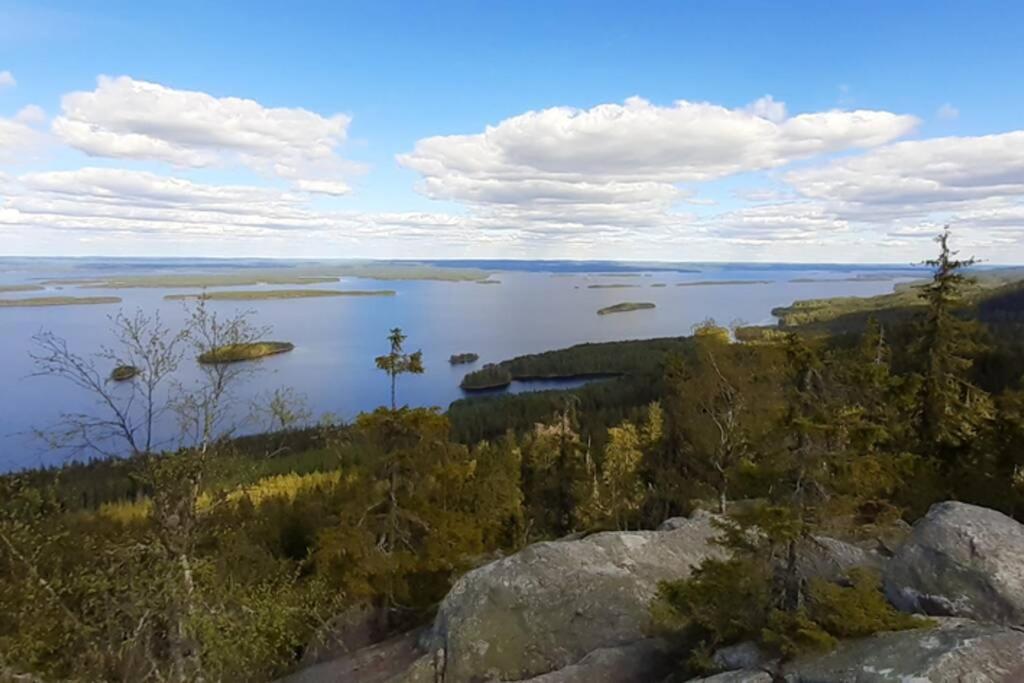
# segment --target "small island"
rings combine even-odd
[[[32,297],[20,299],[0,299],[0,307],[38,307],[84,305],[114,304],[122,301],[121,297],[83,297],[61,296],[54,296],[50,297]]]
[[[501,389],[509,386],[513,379],[511,372],[505,366],[494,364],[487,364],[481,369],[466,375],[460,384],[460,388],[466,391],[479,391]]]
[[[170,301],[196,299],[200,299],[212,301],[241,301],[333,297],[362,297],[395,296],[396,292],[392,290],[303,290],[288,289],[284,290],[262,290],[218,291],[199,294],[174,294],[165,296],[164,299]]]
[[[625,284],[617,283],[615,284],[594,284],[588,285],[588,289],[609,289],[630,288],[634,288],[639,287],[639,285],[633,284]]]
[[[625,302],[602,308],[597,311],[597,315],[605,315],[640,310],[653,309],[657,307],[654,303],[646,302]]]
[[[119,365],[111,372],[110,379],[117,382],[122,382],[130,380],[136,377],[140,373],[140,369],[131,365]]]
[[[197,358],[200,363],[207,364],[231,363],[258,359],[269,356],[287,352],[294,350],[294,344],[287,342],[269,341],[265,342],[259,342],[225,345],[204,353]]]
[[[479,355],[475,353],[460,353],[451,355],[448,362],[452,365],[468,364],[476,362],[479,358]]]
[[[771,280],[708,280],[704,281],[686,282],[677,283],[676,286],[683,287],[716,286],[737,286],[763,284],[772,284]]]
[[[41,291],[45,289],[44,286],[31,284],[12,284],[10,285],[0,285],[0,293],[24,292],[31,291]]]

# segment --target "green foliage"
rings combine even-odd
[[[387,373],[390,377],[391,399],[391,409],[395,411],[397,407],[396,398],[396,384],[398,376],[402,374],[423,374],[422,351],[417,351],[410,354],[404,352],[403,344],[407,337],[400,328],[393,328],[390,332],[388,339],[390,346],[390,351],[387,355],[376,357],[375,362],[377,367]]]
[[[927,627],[933,625],[931,621],[900,612],[887,602],[881,590],[881,577],[876,571],[865,568],[853,568],[849,574],[850,586],[845,586],[831,583],[818,579],[812,581],[809,592],[807,613],[809,618],[829,634],[837,638],[855,638],[864,637],[880,631],[893,631]]]

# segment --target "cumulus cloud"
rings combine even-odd
[[[181,167],[199,168],[235,163],[240,163],[260,172],[294,180],[318,180],[354,169],[354,165],[343,160],[337,152],[347,137],[350,118],[343,114],[325,116],[300,108],[270,108],[253,100],[234,97],[217,97],[203,92],[175,89],[125,76],[117,77],[99,76],[95,90],[67,94],[61,100],[61,114],[53,120],[52,131],[67,144],[92,156],[114,158],[155,160]]]
[[[591,234],[593,240],[672,238],[694,224],[693,216],[677,213],[679,204],[710,205],[713,201],[696,195],[691,186],[746,172],[769,170],[818,155],[881,145],[910,132],[917,125],[916,117],[881,111],[829,111],[788,116],[785,104],[767,95],[745,107],[733,109],[702,102],[679,101],[664,107],[636,97],[619,104],[604,104],[585,110],[561,107],[523,113],[475,134],[432,137],[420,140],[411,152],[397,157],[400,164],[421,174],[417,189],[428,197],[463,202],[484,228],[503,221],[530,232],[546,232],[555,240],[574,233]]]
[[[0,71],[0,89],[15,86],[17,82],[12,73],[8,70]]]
[[[896,143],[853,157],[836,161],[822,167],[792,171],[784,179],[805,196],[836,203],[838,210],[854,215],[898,214],[903,216],[964,207],[970,203],[1001,197],[1024,197],[1024,130],[977,137],[948,137]]]
[[[33,127],[37,122],[31,107],[26,107],[13,118],[0,117],[0,163],[15,163],[23,161],[32,156],[45,141],[45,137],[40,131]]]

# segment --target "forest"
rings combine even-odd
[[[579,346],[505,361],[496,367],[508,378],[599,375],[607,378],[570,391],[484,396],[455,402],[447,411],[402,406],[402,376],[424,370],[401,330],[393,330],[375,363],[391,390],[391,404],[351,421],[312,423],[298,396],[283,388],[259,409],[266,432],[238,438],[231,422],[233,389],[251,370],[243,363],[206,363],[196,385],[175,386],[174,370],[184,356],[259,341],[263,334],[244,318],[220,319],[197,300],[186,329],[170,330],[142,312],[114,319],[121,345],[99,360],[79,355],[62,338],[38,335],[37,367],[96,395],[107,409],[100,419],[71,416],[51,438],[90,449],[95,461],[57,469],[17,472],[0,478],[0,676],[119,681],[270,680],[296,669],[336,616],[359,606],[374,609],[382,635],[427,621],[455,579],[472,568],[536,541],[603,530],[655,528],[667,518],[702,508],[725,514],[721,542],[732,551],[729,559],[707,560],[689,580],[663,584],[651,614],[678,646],[680,675],[703,671],[714,647],[752,639],[784,658],[833,646],[840,638],[927,624],[890,608],[871,572],[859,572],[848,587],[800,582],[794,562],[802,546],[820,532],[842,537],[882,535],[902,521],[918,519],[936,500],[962,500],[1024,518],[1024,286],[1008,282],[980,288],[972,259],[958,259],[946,232],[938,238],[931,279],[873,308],[815,304],[813,317],[786,317],[780,327],[729,331],[709,319],[685,337]],[[173,449],[154,445],[153,422],[172,415],[181,432]],[[112,392],[105,380],[116,366],[135,367],[131,393]]]

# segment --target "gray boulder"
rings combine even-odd
[[[767,659],[759,646],[754,641],[745,641],[740,643],[718,649],[712,656],[712,662],[716,670],[729,671],[755,668],[761,665]]]
[[[834,651],[825,655],[805,657],[787,664],[778,675],[788,683],[1017,683],[1024,680],[1024,633],[1011,627],[993,624],[983,624],[961,619],[941,619],[935,628],[877,634],[868,638],[842,642]],[[693,680],[690,683],[771,683],[773,677],[763,670],[746,669]]]
[[[1024,624],[1024,525],[994,510],[956,502],[945,502],[934,505],[923,519],[918,521],[909,537],[888,562],[884,577],[885,591],[890,600],[901,610],[944,616],[955,616],[1009,624]]]
[[[877,634],[868,638],[844,642],[833,652],[823,656],[801,660],[788,665],[786,679],[788,683],[1013,683],[1024,680],[1024,633],[1009,627],[954,619],[943,619],[937,628]]]
[[[867,567],[881,571],[884,560],[878,553],[866,550],[846,542],[823,536],[814,536],[801,546],[798,561],[798,572],[806,579],[817,578],[835,582],[847,576],[850,570],[856,567]]]
[[[647,683],[663,678],[671,672],[672,662],[667,644],[658,639],[646,639],[625,646],[595,650],[576,663],[564,668],[522,681],[521,683]]]
[[[650,604],[660,581],[685,578],[694,567],[708,557],[724,557],[724,551],[710,541],[718,534],[709,514],[700,514],[668,531],[602,532],[580,540],[537,543],[516,554],[473,570],[457,581],[440,606],[434,625],[419,642],[425,652],[445,651],[445,683],[467,683],[492,679],[507,680],[525,679],[572,666],[597,649],[614,648],[642,640],[650,628]]]

